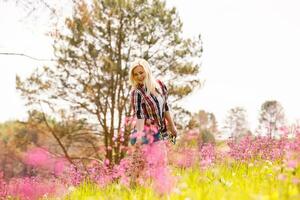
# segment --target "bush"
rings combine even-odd
[[[213,134],[208,130],[202,130],[200,133],[202,141],[205,145],[205,143],[210,143],[215,144],[215,138]]]

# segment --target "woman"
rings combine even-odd
[[[132,87],[131,98],[131,104],[133,108],[134,114],[136,118],[136,123],[135,128],[131,137],[131,144],[146,144],[162,140],[166,138],[171,138],[172,143],[175,143],[175,139],[177,135],[177,130],[170,113],[169,106],[167,102],[168,95],[166,86],[159,80],[155,80],[150,69],[150,65],[146,60],[142,59],[138,59],[132,63],[129,72],[129,77],[130,83]]]
[[[150,177],[155,180],[154,185],[155,190],[162,194],[170,192],[175,182],[167,166],[167,151],[164,139],[169,138],[175,145],[175,141],[177,134],[177,130],[170,113],[169,106],[167,102],[167,87],[159,80],[155,80],[151,72],[149,64],[145,59],[139,59],[132,63],[129,72],[130,85],[132,85],[131,102],[136,120],[134,131],[132,132],[130,141],[133,146],[135,144],[137,150],[134,158],[133,166],[141,166],[139,167],[135,167],[137,171],[131,174],[133,180],[139,180],[143,182],[145,177]],[[143,145],[142,149],[140,144],[150,144],[148,145]]]

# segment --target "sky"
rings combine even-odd
[[[300,84],[300,36],[300,11],[300,1],[294,0],[167,0],[167,5],[176,7],[183,22],[183,36],[188,37],[195,37],[201,34],[204,51],[202,56],[199,60],[201,67],[200,77],[205,83],[203,87],[184,99],[183,106],[191,111],[205,110],[214,113],[221,127],[226,117],[228,110],[237,106],[244,107],[247,111],[250,128],[254,129],[257,125],[258,117],[261,104],[268,100],[278,100],[284,108],[287,118],[290,123],[300,119],[300,97],[298,93]],[[47,28],[47,23],[33,24],[24,23],[20,18],[24,17],[22,11],[11,4],[0,4],[0,23],[1,27],[0,36],[0,52],[21,52],[39,58],[50,58],[52,54],[51,40],[44,33]],[[22,77],[28,76],[33,69],[49,63],[16,56],[0,56],[0,89],[1,93],[0,104],[0,122],[15,119],[26,119],[26,107],[15,87],[15,77],[17,73]]]

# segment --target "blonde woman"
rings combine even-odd
[[[167,99],[168,99],[168,95],[166,86],[160,80],[156,80],[153,76],[149,64],[146,60],[142,59],[136,59],[132,64],[129,71],[129,80],[132,87],[131,96],[131,104],[133,108],[134,114],[136,118],[136,123],[135,128],[131,137],[131,144],[146,144],[162,140],[166,138],[171,138],[171,140],[174,144],[177,134],[177,130],[171,115],[170,110]]]

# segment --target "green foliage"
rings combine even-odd
[[[213,113],[207,112],[203,110],[201,110],[198,112],[193,114],[191,119],[190,119],[188,127],[189,129],[193,129],[197,128],[201,131],[204,130],[208,130],[212,133],[216,133],[217,131],[217,123],[215,115]]]
[[[201,143],[211,143],[215,144],[215,136],[218,132],[217,127],[217,122],[214,114],[212,113],[207,112],[203,110],[201,110],[198,112],[193,114],[191,118],[187,127],[190,129],[198,130],[199,134],[199,138],[201,141]]]
[[[203,130],[200,132],[201,138],[203,143],[213,143],[214,145],[215,141],[215,138],[213,134],[208,130]]]
[[[18,121],[9,121],[1,124],[0,125],[0,140],[6,144],[10,145],[14,145],[13,148],[16,148],[25,149],[29,142],[36,142],[37,138],[37,134],[28,130],[27,132],[25,124],[22,123]]]
[[[151,187],[147,187],[137,186],[136,188],[130,189],[126,187],[119,184],[113,184],[108,187],[103,188],[99,188],[96,184],[87,182],[81,184],[78,188],[74,188],[74,191],[73,191],[64,198],[64,200],[83,199],[98,199],[120,199],[124,200],[139,199],[159,199],[159,195],[154,191],[153,191]]]

